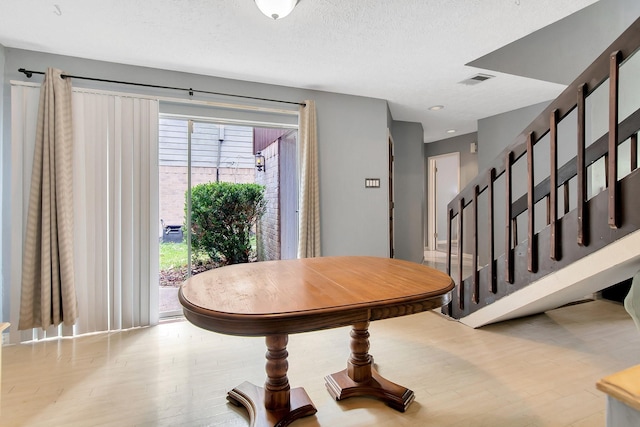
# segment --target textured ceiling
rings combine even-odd
[[[28,0],[1,0],[0,5],[0,44],[10,47],[207,75],[386,99],[395,120],[420,122],[424,125],[426,142],[448,138],[447,129],[456,129],[456,135],[476,131],[478,119],[555,98],[564,87],[558,84],[493,72],[496,78],[471,86],[458,83],[484,70],[464,65],[596,2],[590,0],[302,0],[288,17],[274,22],[261,14],[252,0],[55,0],[51,2]],[[445,105],[444,109],[436,112],[427,110],[431,105]]]

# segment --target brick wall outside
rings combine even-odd
[[[256,170],[256,183],[265,186],[265,197],[267,201],[267,208],[265,214],[258,222],[257,245],[257,255],[259,261],[280,259],[280,244],[279,211],[279,160],[278,141],[276,141],[261,151],[265,158],[265,169],[260,172]]]
[[[187,189],[187,167],[179,166],[159,166],[160,180],[160,217],[164,222],[165,225],[184,225],[185,193]],[[255,168],[221,168],[219,177],[221,182],[246,183],[250,183],[254,182],[256,173]],[[216,181],[216,169],[212,167],[192,167],[192,186],[203,183]]]
[[[219,178],[221,182],[247,183],[257,183],[265,186],[265,197],[267,201],[267,210],[257,226],[257,247],[258,261],[280,259],[279,199],[279,166],[278,143],[275,142],[261,152],[265,157],[266,170],[259,172],[254,168],[249,169],[233,168],[221,168]],[[164,225],[184,225],[185,193],[187,189],[187,167],[181,166],[160,166],[160,219],[164,221]],[[216,181],[216,169],[212,167],[192,167],[192,186],[203,183]],[[159,224],[159,236],[162,231]]]

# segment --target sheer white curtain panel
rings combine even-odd
[[[10,341],[17,342],[63,335],[73,335],[151,325],[158,322],[158,240],[159,232],[158,201],[158,102],[154,100],[120,95],[73,91],[73,114],[75,145],[73,156],[74,228],[74,267],[79,316],[75,326],[32,330],[21,332],[12,329]],[[34,91],[39,89],[25,86],[12,86],[12,226],[11,317],[17,316],[20,275],[18,268],[24,236],[25,201],[29,192],[24,179],[31,167],[28,163],[33,151],[32,124]]]

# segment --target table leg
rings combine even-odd
[[[267,378],[263,388],[248,382],[243,383],[229,392],[227,398],[232,403],[238,406],[244,406],[249,414],[251,427],[285,427],[297,419],[315,414],[317,411],[304,389],[300,388],[291,389],[287,377],[288,363],[287,359],[288,353],[286,349],[288,334],[266,336],[267,351],[266,356],[266,368]]]
[[[414,399],[413,391],[389,381],[379,375],[373,367],[373,358],[368,354],[369,346],[369,334],[368,330],[369,322],[354,324],[351,333],[351,355],[347,363],[347,369],[325,377],[326,386],[333,399],[340,400],[356,396],[370,396],[382,400],[389,406],[403,413]]]

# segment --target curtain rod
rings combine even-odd
[[[241,98],[246,99],[282,103],[297,105],[302,106],[306,106],[306,104],[304,103],[257,97],[208,91],[194,89],[192,88],[185,88],[166,86],[156,85],[141,83],[104,79],[87,77],[64,74],[61,74],[61,78],[71,78],[110,83],[129,85],[153,88],[175,90],[188,92],[189,96],[193,96],[194,92],[212,95],[217,95]],[[18,71],[25,74],[26,78],[31,78],[33,74],[37,74],[44,75],[45,73],[40,71],[36,71],[20,68]]]

